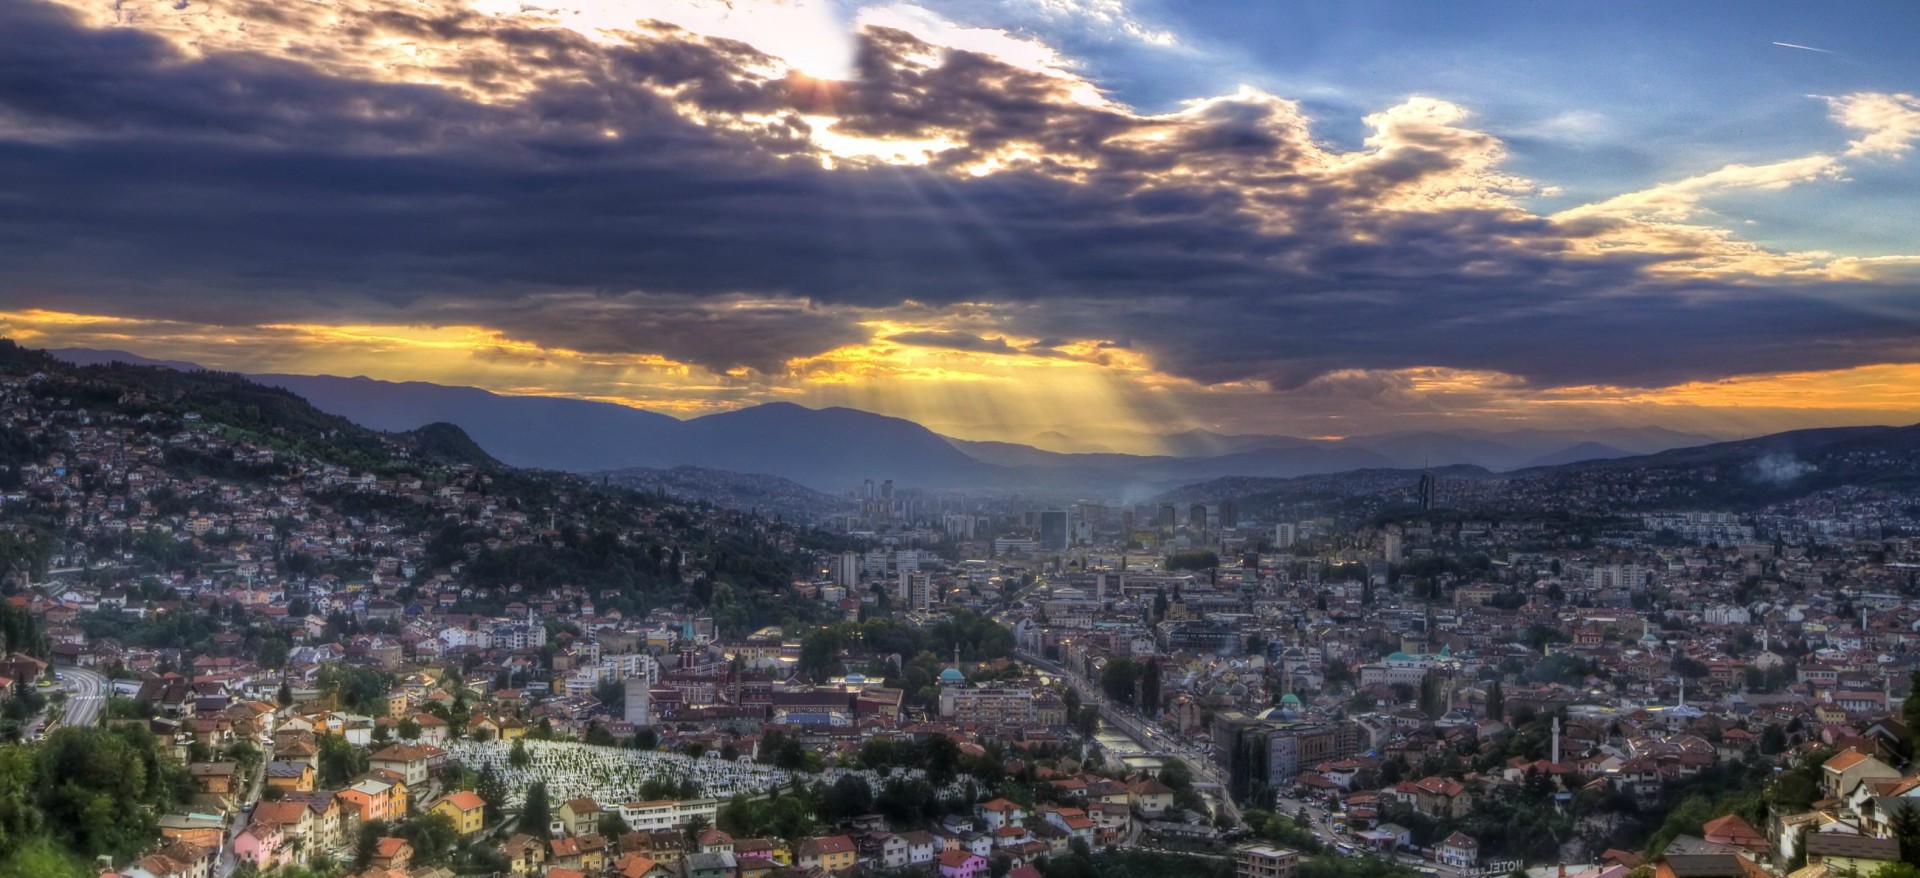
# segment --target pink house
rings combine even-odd
[[[279,824],[264,824],[256,822],[251,824],[233,840],[233,853],[238,860],[253,864],[262,871],[292,864],[292,847]]]
[[[981,878],[988,873],[988,861],[982,857],[965,850],[949,850],[942,853],[938,859],[938,868],[941,878]]]

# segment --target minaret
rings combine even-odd
[[[1561,754],[1560,745],[1560,722],[1557,714],[1553,719],[1551,728],[1552,738],[1552,764],[1557,765],[1560,763]]]
[[[1681,677],[1679,682],[1678,705],[1679,708],[1686,708],[1685,678]]]

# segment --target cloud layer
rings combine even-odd
[[[1780,252],[1743,240],[1719,222],[1710,201],[1731,193],[1843,184],[1850,163],[1899,160],[1920,136],[1920,104],[1907,94],[1832,97],[1835,152],[1733,165],[1546,216],[1526,207],[1542,186],[1507,169],[1507,146],[1454,103],[1418,96],[1366,115],[1364,144],[1349,152],[1325,144],[1298,103],[1249,89],[1153,115],[1120,105],[1031,40],[922,26],[930,17],[895,8],[852,33],[850,75],[820,80],[752,44],[640,19],[618,32],[581,32],[532,14],[489,14],[451,2],[236,3],[217,6],[16,0],[0,10],[0,289],[8,306],[222,324],[374,324],[484,327],[531,345],[593,355],[653,357],[720,376],[802,380],[820,363],[875,344],[1119,369],[1130,380],[1299,394],[1433,368],[1523,387],[1661,387],[1787,370],[1814,371],[1920,361],[1913,262],[1903,256]],[[1095,19],[1147,43],[1163,37],[1109,2],[1048,3],[1047,12]],[[948,48],[929,39],[941,35],[999,53]]]

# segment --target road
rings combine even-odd
[[[99,721],[104,710],[108,692],[108,683],[104,676],[92,670],[68,666],[61,666],[56,668],[69,692],[64,716],[61,722],[66,725],[86,727],[96,725]]]
[[[1134,740],[1150,751],[1170,755],[1186,764],[1198,787],[1211,787],[1216,800],[1222,803],[1234,825],[1244,825],[1242,815],[1226,789],[1214,765],[1199,751],[1188,748],[1169,749],[1169,743],[1163,743],[1161,734],[1148,732],[1149,726],[1141,717],[1129,711],[1123,711],[1110,703],[1102,691],[1055,662],[1033,654],[1016,650],[1014,654],[1016,658],[1059,676],[1073,686],[1084,704],[1095,706],[1106,723]]]
[[[1277,799],[1275,807],[1276,813],[1291,818],[1295,817],[1303,807],[1306,810],[1311,831],[1329,848],[1338,843],[1351,843],[1350,840],[1334,832],[1330,824],[1330,813],[1324,805],[1310,800],[1303,800],[1282,796]]]
[[[1334,851],[1336,845],[1345,844],[1360,849],[1363,853],[1354,855],[1387,856],[1403,865],[1415,868],[1430,868],[1434,870],[1433,874],[1450,878],[1457,875],[1457,870],[1440,863],[1428,861],[1416,854],[1406,851],[1395,851],[1390,855],[1368,852],[1365,845],[1343,832],[1336,831],[1332,826],[1331,813],[1325,804],[1309,799],[1297,799],[1283,795],[1277,798],[1275,806],[1276,813],[1291,818],[1295,817],[1301,809],[1305,810],[1312,833],[1322,842],[1328,852]]]

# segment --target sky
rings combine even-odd
[[[616,401],[686,417],[770,401],[845,405],[914,419],[953,436],[1153,450],[1153,437],[1189,429],[1331,437],[1412,429],[1657,425],[1730,436],[1817,425],[1920,422],[1920,34],[1920,7],[1909,3],[1325,3],[1060,0],[877,3],[801,0],[12,0],[0,9],[0,332],[32,346],[113,348],[238,371],[357,375]]]

